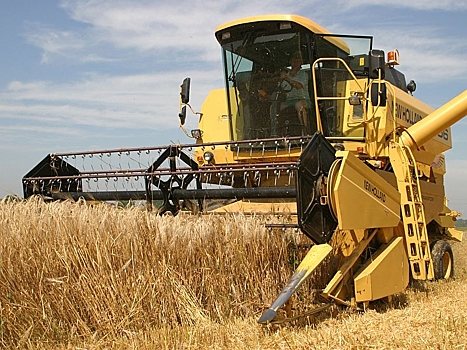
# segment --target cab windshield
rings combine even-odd
[[[327,136],[345,136],[342,107],[345,102],[316,99],[315,93],[325,96],[346,96],[345,85],[339,83],[353,78],[350,74],[345,74],[345,68],[335,62],[327,62],[314,66],[315,60],[320,57],[338,57],[350,62],[354,56],[369,54],[371,42],[368,37],[350,48],[346,41],[352,42],[356,38],[346,38],[319,36],[304,28],[272,33],[263,28],[253,29],[233,32],[231,40],[224,40],[222,46],[227,88],[227,94],[231,124],[232,140],[263,139],[281,137],[310,135],[319,130]],[[367,62],[363,60],[355,59],[360,65],[355,66],[357,73],[364,76],[368,71]],[[319,115],[332,120],[319,122]],[[312,74],[312,68],[320,74]],[[315,75],[316,83],[312,82]]]

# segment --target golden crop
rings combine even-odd
[[[0,348],[77,348],[192,349],[211,348],[215,349],[362,348],[467,348],[467,308],[465,298],[467,292],[466,251],[465,244],[454,245],[457,279],[446,282],[430,282],[418,284],[395,298],[394,306],[377,302],[367,313],[360,314],[334,308],[313,318],[279,327],[264,327],[255,323],[264,308],[269,306],[284,285],[306,250],[300,247],[305,240],[294,231],[270,231],[264,228],[264,218],[227,215],[161,217],[137,208],[120,209],[109,205],[88,206],[82,203],[47,203],[34,199],[24,202],[9,202],[0,204]],[[314,290],[321,282],[318,275],[295,296],[296,312],[305,311],[313,302]]]

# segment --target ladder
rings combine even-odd
[[[401,197],[401,212],[404,229],[407,251],[413,278],[421,280],[434,279],[434,270],[431,256],[426,224],[425,216],[416,163],[412,151],[407,147],[391,141],[389,149],[389,156],[396,178],[398,187]]]

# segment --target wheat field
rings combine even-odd
[[[240,214],[235,215],[162,217],[136,207],[123,209],[116,206],[66,202],[44,203],[37,198],[22,202],[8,201],[0,205],[0,348],[38,349],[467,349],[467,257],[467,244],[461,243],[453,244],[456,264],[456,279],[448,281],[416,283],[394,299],[392,305],[376,302],[364,313],[333,307],[313,317],[278,326],[263,326],[256,324],[261,312],[274,300],[304,254],[309,242],[294,230],[270,231],[263,226],[265,222],[285,220],[277,217],[246,217]],[[294,299],[295,311],[301,313],[312,306],[316,288],[321,288],[326,272],[321,270],[301,288]]]

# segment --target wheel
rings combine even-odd
[[[452,249],[448,241],[440,240],[432,243],[431,248],[431,252],[434,269],[434,274],[435,280],[448,279],[454,277],[454,259]]]

